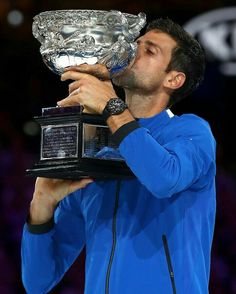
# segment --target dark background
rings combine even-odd
[[[34,186],[34,179],[25,176],[25,170],[38,160],[39,152],[39,129],[31,117],[40,114],[41,107],[54,106],[58,100],[67,96],[68,85],[64,83],[43,64],[39,51],[40,44],[32,35],[32,17],[45,10],[64,9],[116,9],[121,11],[135,14],[141,11],[146,12],[148,20],[161,16],[168,16],[183,25],[192,18],[203,13],[218,8],[236,5],[234,1],[207,0],[209,1],[165,0],[158,1],[130,0],[97,1],[87,0],[76,1],[70,0],[65,1],[33,0],[0,0],[0,146],[0,227],[1,231],[0,248],[0,294],[25,293],[21,284],[20,269],[20,247],[22,228],[26,217]],[[207,64],[205,80],[196,92],[173,108],[173,112],[177,114],[188,112],[197,114],[209,121],[217,142],[217,216],[215,233],[212,252],[212,261],[210,285],[210,293],[217,294],[228,293],[236,293],[236,245],[235,230],[236,226],[235,210],[236,206],[235,177],[236,167],[235,144],[235,92],[236,76],[225,76],[219,72],[219,61],[211,58]],[[83,292],[84,266],[84,251],[61,282],[51,293],[70,294]],[[19,10],[23,16],[23,22],[19,25],[10,24],[8,20],[11,10]]]

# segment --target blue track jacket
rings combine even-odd
[[[100,181],[89,184],[86,188],[79,190],[63,199],[60,203],[54,215],[55,225],[49,230],[36,234],[30,231],[28,224],[24,226],[22,242],[22,279],[28,294],[45,294],[57,284],[80,253],[83,247],[86,246],[86,271],[85,294],[204,294],[208,293],[208,287],[210,268],[210,255],[215,219],[215,141],[207,122],[195,115],[189,114],[172,116],[170,110],[166,110],[155,116],[139,120],[140,127],[136,127],[123,138],[119,146],[120,153],[137,178],[119,181]]]

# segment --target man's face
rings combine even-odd
[[[126,70],[120,76],[113,79],[113,82],[117,85],[130,90],[137,90],[144,93],[155,93],[159,89],[163,82],[163,81],[167,74],[165,70],[170,62],[172,50],[176,46],[176,42],[169,36],[162,32],[153,30],[148,32],[143,36],[137,39],[138,48],[136,57]]]

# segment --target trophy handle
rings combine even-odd
[[[135,22],[134,23],[130,25],[129,31],[129,35],[133,37],[131,38],[137,38],[139,36],[140,32],[141,29],[145,26],[146,22],[146,14],[142,12],[140,12],[137,17]]]
[[[139,35],[141,28],[145,25],[146,21],[146,17],[145,13],[139,13],[138,16],[128,20],[128,18],[126,14],[119,12],[121,11],[111,10],[104,16],[104,21],[109,28],[119,27],[121,33],[117,40],[102,57],[98,62],[106,65],[110,72],[111,77],[112,77],[120,73],[126,67],[127,67],[131,60],[135,57],[136,53],[137,45],[134,41]]]
[[[140,32],[140,31],[144,26],[146,23],[146,14],[142,12],[141,12],[134,18],[129,23],[128,19],[125,14],[115,10],[111,10],[111,11],[107,13],[104,19],[107,25],[113,27],[117,25],[121,26],[123,36],[125,36],[125,38],[128,42],[132,42],[133,41],[139,36]]]

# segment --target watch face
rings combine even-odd
[[[119,98],[113,98],[109,100],[108,105],[108,110],[107,108],[108,112],[112,115],[115,114],[119,114],[123,112],[127,107],[127,106],[124,102],[124,101]]]
[[[105,121],[112,115],[116,115],[120,114],[125,111],[124,110],[128,108],[124,101],[122,99],[118,98],[111,98],[107,103],[106,107],[104,109],[102,114]]]

